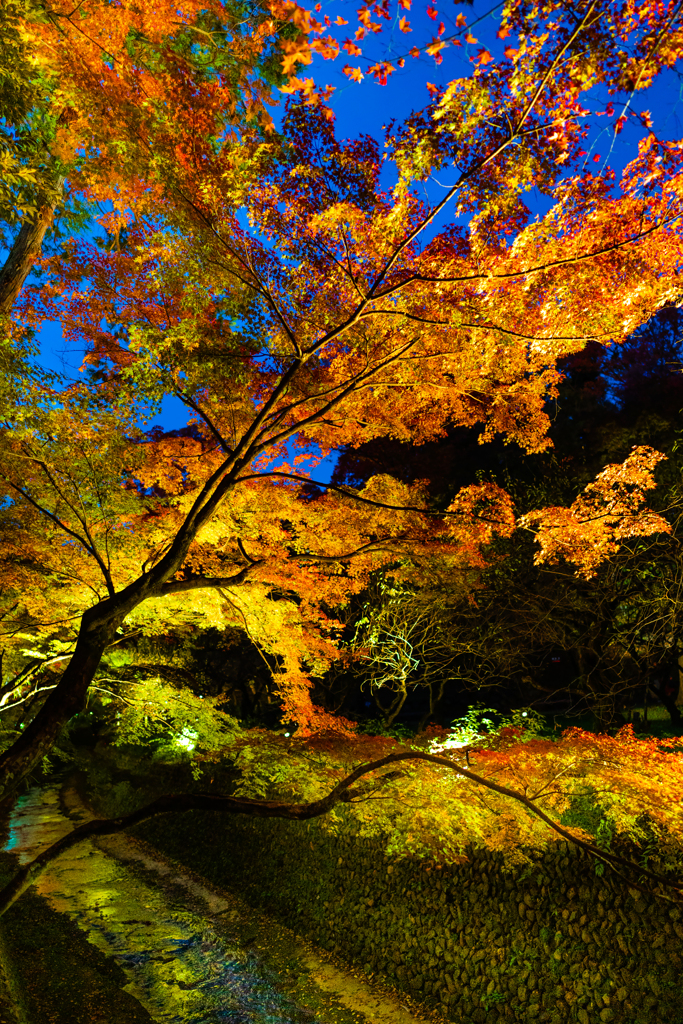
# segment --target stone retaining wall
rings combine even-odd
[[[441,869],[414,860],[385,857],[381,842],[357,837],[350,819],[340,835],[331,836],[321,823],[232,817],[193,812],[158,818],[137,827],[136,833],[169,855],[270,913],[316,944],[393,983],[429,1008],[439,1008],[448,1019],[462,1024],[504,1021],[594,1024],[623,1021],[638,1024],[683,1024],[683,915],[679,908],[631,889],[608,869],[597,878],[593,860],[575,847],[562,842],[545,854],[532,854],[534,866],[503,874],[502,855],[470,848],[468,863]]]

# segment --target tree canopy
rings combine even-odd
[[[335,58],[340,44],[304,7],[274,1],[269,5],[82,5],[72,13],[18,5],[10,43],[21,55],[3,118],[17,180],[3,197],[9,228],[23,221],[3,273],[3,417],[0,435],[2,630],[18,685],[35,644],[67,665],[31,718],[0,755],[1,795],[6,798],[50,749],[65,722],[82,709],[104,652],[134,628],[151,634],[172,624],[242,627],[272,659],[284,717],[302,738],[328,728],[352,734],[353,724],[312,703],[311,680],[339,656],[340,611],[382,568],[399,585],[449,571],[466,594],[494,542],[524,528],[536,536],[538,563],[565,563],[586,580],[630,539],[671,533],[666,513],[646,507],[663,454],[645,443],[600,467],[571,500],[519,512],[508,489],[490,480],[466,484],[438,502],[424,481],[374,474],[359,487],[317,479],[316,460],[384,438],[431,443],[455,427],[480,427],[482,445],[499,437],[532,455],[551,447],[549,405],[563,379],[559,361],[600,340],[620,347],[663,307],[679,301],[681,143],[660,137],[641,112],[642,135],[619,177],[607,160],[589,170],[585,147],[593,118],[602,116],[617,140],[634,101],[679,59],[681,12],[674,6],[508,2],[500,9],[501,56],[481,48],[467,76],[456,79],[382,138],[338,139],[325,86],[298,73],[315,58]],[[39,369],[32,333],[54,319],[86,356],[77,382]],[[63,190],[72,208],[100,227],[76,230],[36,258]],[[144,429],[167,395],[184,402],[189,422],[175,432]],[[362,6],[359,29],[340,45],[353,56],[366,32],[379,35],[389,6]],[[277,87],[289,97],[278,120],[267,113]],[[442,31],[428,46],[434,59],[447,59]],[[38,123],[45,125],[45,157],[36,158]],[[547,213],[531,213],[533,190],[544,198]],[[374,72],[380,81],[392,72],[384,61]],[[446,175],[438,200],[429,186]]]

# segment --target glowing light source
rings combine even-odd
[[[198,733],[187,726],[183,728],[181,733],[176,735],[174,741],[176,746],[178,746],[188,751],[192,751],[195,747]]]

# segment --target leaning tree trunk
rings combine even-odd
[[[50,751],[62,727],[85,706],[87,692],[98,668],[105,649],[116,639],[117,631],[131,611],[146,600],[163,592],[162,587],[183,562],[196,531],[187,530],[180,539],[177,537],[169,552],[152,571],[144,573],[121,591],[102,600],[82,615],[79,633],[74,653],[58,684],[52,691],[39,711],[27,727],[9,748],[0,755],[0,808],[4,807],[22,782]],[[232,583],[245,575],[246,569],[221,583]],[[186,590],[186,584],[181,583],[176,585]]]
[[[34,220],[23,223],[5,263],[0,272],[0,313],[6,314],[10,312],[14,303],[21,291],[26,279],[39,255],[46,232],[52,223],[56,202],[40,208]]]
[[[100,617],[92,610],[83,615],[79,635],[74,653],[58,684],[30,723],[9,748],[0,755],[0,809],[6,808],[21,783],[51,750],[62,727],[84,707],[88,688],[94,677],[105,649],[115,638],[117,628],[122,618]]]

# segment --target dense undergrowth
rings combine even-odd
[[[445,767],[403,760],[394,771],[364,782],[365,791],[350,803],[333,808],[322,820],[326,833],[339,835],[352,819],[358,836],[383,837],[389,856],[415,856],[444,864],[459,862],[469,844],[504,851],[509,868],[528,863],[531,851],[547,849],[560,836],[518,801],[485,788],[488,779],[535,798],[533,803],[576,836],[609,853],[622,847],[642,865],[655,870],[681,870],[675,800],[668,820],[657,820],[657,793],[643,785],[634,756],[658,758],[671,775],[679,770],[680,746],[657,743],[657,752],[627,729],[616,738],[551,733],[539,717],[519,712],[530,721],[481,730],[481,708],[455,731],[432,729],[411,738],[362,734],[353,739],[330,733],[298,740],[281,733],[258,729],[244,730],[219,757],[199,759],[186,750],[166,761],[137,744],[73,749],[73,766],[80,769],[83,791],[101,816],[120,817],[167,793],[204,792],[300,804],[322,797],[357,766],[390,754],[435,752],[449,755],[454,763],[479,774],[482,783],[466,779]],[[602,874],[605,865],[596,860],[595,873]]]

